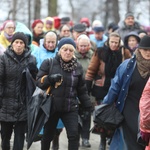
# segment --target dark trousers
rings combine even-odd
[[[89,141],[90,133],[91,119],[91,114],[87,115],[86,119],[83,119],[82,122],[82,126],[80,132],[82,140],[83,139],[88,139]]]
[[[78,138],[78,111],[72,111],[74,112],[59,113],[55,113],[51,116],[50,117],[48,121],[45,125],[44,128],[44,132],[41,142],[41,150],[49,150],[50,148],[50,143],[53,139],[56,132],[56,128],[59,118],[61,118],[64,125],[66,129],[68,141],[68,150],[78,150],[79,143]]]
[[[10,150],[10,141],[13,130],[14,130],[14,135],[13,150],[23,150],[25,136],[26,126],[26,122],[24,121],[20,122],[1,122],[1,136],[2,142],[1,144],[2,150]]]

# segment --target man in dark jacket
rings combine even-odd
[[[2,150],[10,150],[10,141],[13,129],[14,131],[14,141],[13,150],[23,150],[25,136],[27,117],[27,109],[26,107],[27,99],[26,95],[29,93],[26,93],[27,89],[26,88],[26,79],[23,75],[24,71],[28,68],[33,78],[34,77],[35,79],[37,73],[36,60],[31,54],[31,53],[28,48],[28,42],[26,36],[21,32],[16,32],[13,36],[11,44],[3,55],[1,56],[0,61],[0,116],[1,126]]]
[[[120,33],[118,34],[120,35],[122,40],[124,40],[124,38],[129,32],[133,32],[133,31],[137,33],[140,29],[141,31],[141,27],[140,24],[136,21],[135,20],[134,14],[131,12],[129,12],[125,14],[125,18],[123,22],[120,24],[119,29],[114,32]]]

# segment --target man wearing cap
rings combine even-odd
[[[76,43],[78,37],[82,34],[83,34],[87,35],[86,30],[86,26],[84,24],[80,23],[79,23],[75,25],[74,24],[72,31],[73,29],[73,31],[72,35]],[[96,43],[91,40],[90,41],[91,45],[91,48],[94,52],[96,48]]]
[[[89,36],[91,41],[95,42],[96,46],[98,47],[102,47],[107,39],[108,38],[104,33],[104,27],[102,26],[97,26],[93,28],[93,30],[94,34],[92,34]]]
[[[23,73],[28,69],[31,75],[31,80],[35,79],[36,77],[37,70],[35,57],[32,56],[30,51],[28,48],[28,42],[26,37],[24,33],[22,32],[17,32],[13,35],[12,39],[11,44],[6,51],[0,58],[0,113],[1,131],[1,135],[2,141],[1,146],[2,150],[10,150],[10,141],[12,133],[14,131],[14,135],[13,150],[23,150],[24,144],[25,136],[27,121],[27,107],[26,103],[28,99],[27,99],[26,95],[31,96],[31,95],[25,91],[30,90],[31,93],[31,89],[26,89],[28,81]],[[31,87],[31,85],[28,86]]]
[[[124,40],[124,38],[129,32],[133,31],[137,33],[138,33],[139,30],[141,30],[140,24],[136,21],[135,22],[134,14],[132,12],[128,12],[125,14],[125,18],[123,22],[121,22],[121,23],[118,30],[116,30],[117,34],[118,32],[119,34],[120,35],[122,40]]]
[[[3,25],[3,26],[1,30],[2,30],[0,36],[0,44],[2,44],[5,49],[10,45],[12,38],[13,35],[15,30],[15,24],[12,20],[8,20],[4,22]]]
[[[84,34],[86,34],[86,26],[84,24],[80,23],[76,24],[73,26],[73,33],[72,34],[75,41],[76,41],[79,36],[79,35]]]

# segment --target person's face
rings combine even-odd
[[[135,21],[134,22],[134,17],[132,16],[130,16],[125,19],[125,24],[128,26],[133,26]]]
[[[136,47],[138,43],[137,39],[133,36],[130,36],[128,40],[128,45],[131,49]]]
[[[15,30],[15,28],[13,24],[12,24],[8,25],[8,26],[4,28],[4,32],[10,36],[13,35],[13,34]]]
[[[38,35],[42,33],[43,31],[43,26],[45,26],[41,23],[37,23],[35,27],[34,28],[34,32]]]
[[[74,53],[74,49],[72,48],[64,48],[64,47],[60,50],[60,54],[62,58],[65,62],[69,62],[73,57]]]
[[[89,41],[86,39],[79,39],[78,44],[78,51],[83,54],[88,52],[89,50]]]
[[[56,39],[57,41],[56,36],[52,35],[54,36],[47,36],[45,40],[45,46],[47,50],[54,50],[56,46]]]
[[[147,60],[150,60],[150,49],[139,49],[140,52],[143,58]]]
[[[120,38],[119,37],[111,36],[109,40],[109,46],[112,51],[118,50],[120,42]]]
[[[98,40],[102,40],[102,39],[104,32],[94,32],[95,38]]]
[[[25,44],[22,40],[18,39],[17,39],[12,43],[12,47],[14,51],[17,55],[21,55],[23,52],[25,48]]]
[[[46,26],[46,28],[50,30],[51,28],[52,30],[52,26],[54,25],[50,24],[47,23]]]
[[[72,35],[73,35],[74,40],[76,40],[80,34],[78,32],[74,31],[73,31]]]
[[[63,37],[69,37],[70,35],[70,30],[68,26],[66,25],[64,25],[60,33],[60,36]]]

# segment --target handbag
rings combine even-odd
[[[40,135],[40,131],[44,125],[47,121],[50,115],[51,110],[52,98],[51,93],[50,95],[51,87],[49,87],[45,90],[43,90],[37,86],[28,104],[28,147],[30,147],[33,141],[37,141],[41,139],[42,135],[41,133]],[[50,59],[51,63],[50,72],[51,70],[53,65],[53,61],[54,60]]]
[[[114,132],[116,128],[118,128],[123,120],[124,118],[123,116],[115,106],[114,104],[100,104],[102,105],[95,106],[95,109],[93,113],[93,121],[95,125],[94,126],[92,130],[90,131],[94,132],[98,132],[96,133],[101,134],[103,131],[110,132],[110,134]]]

